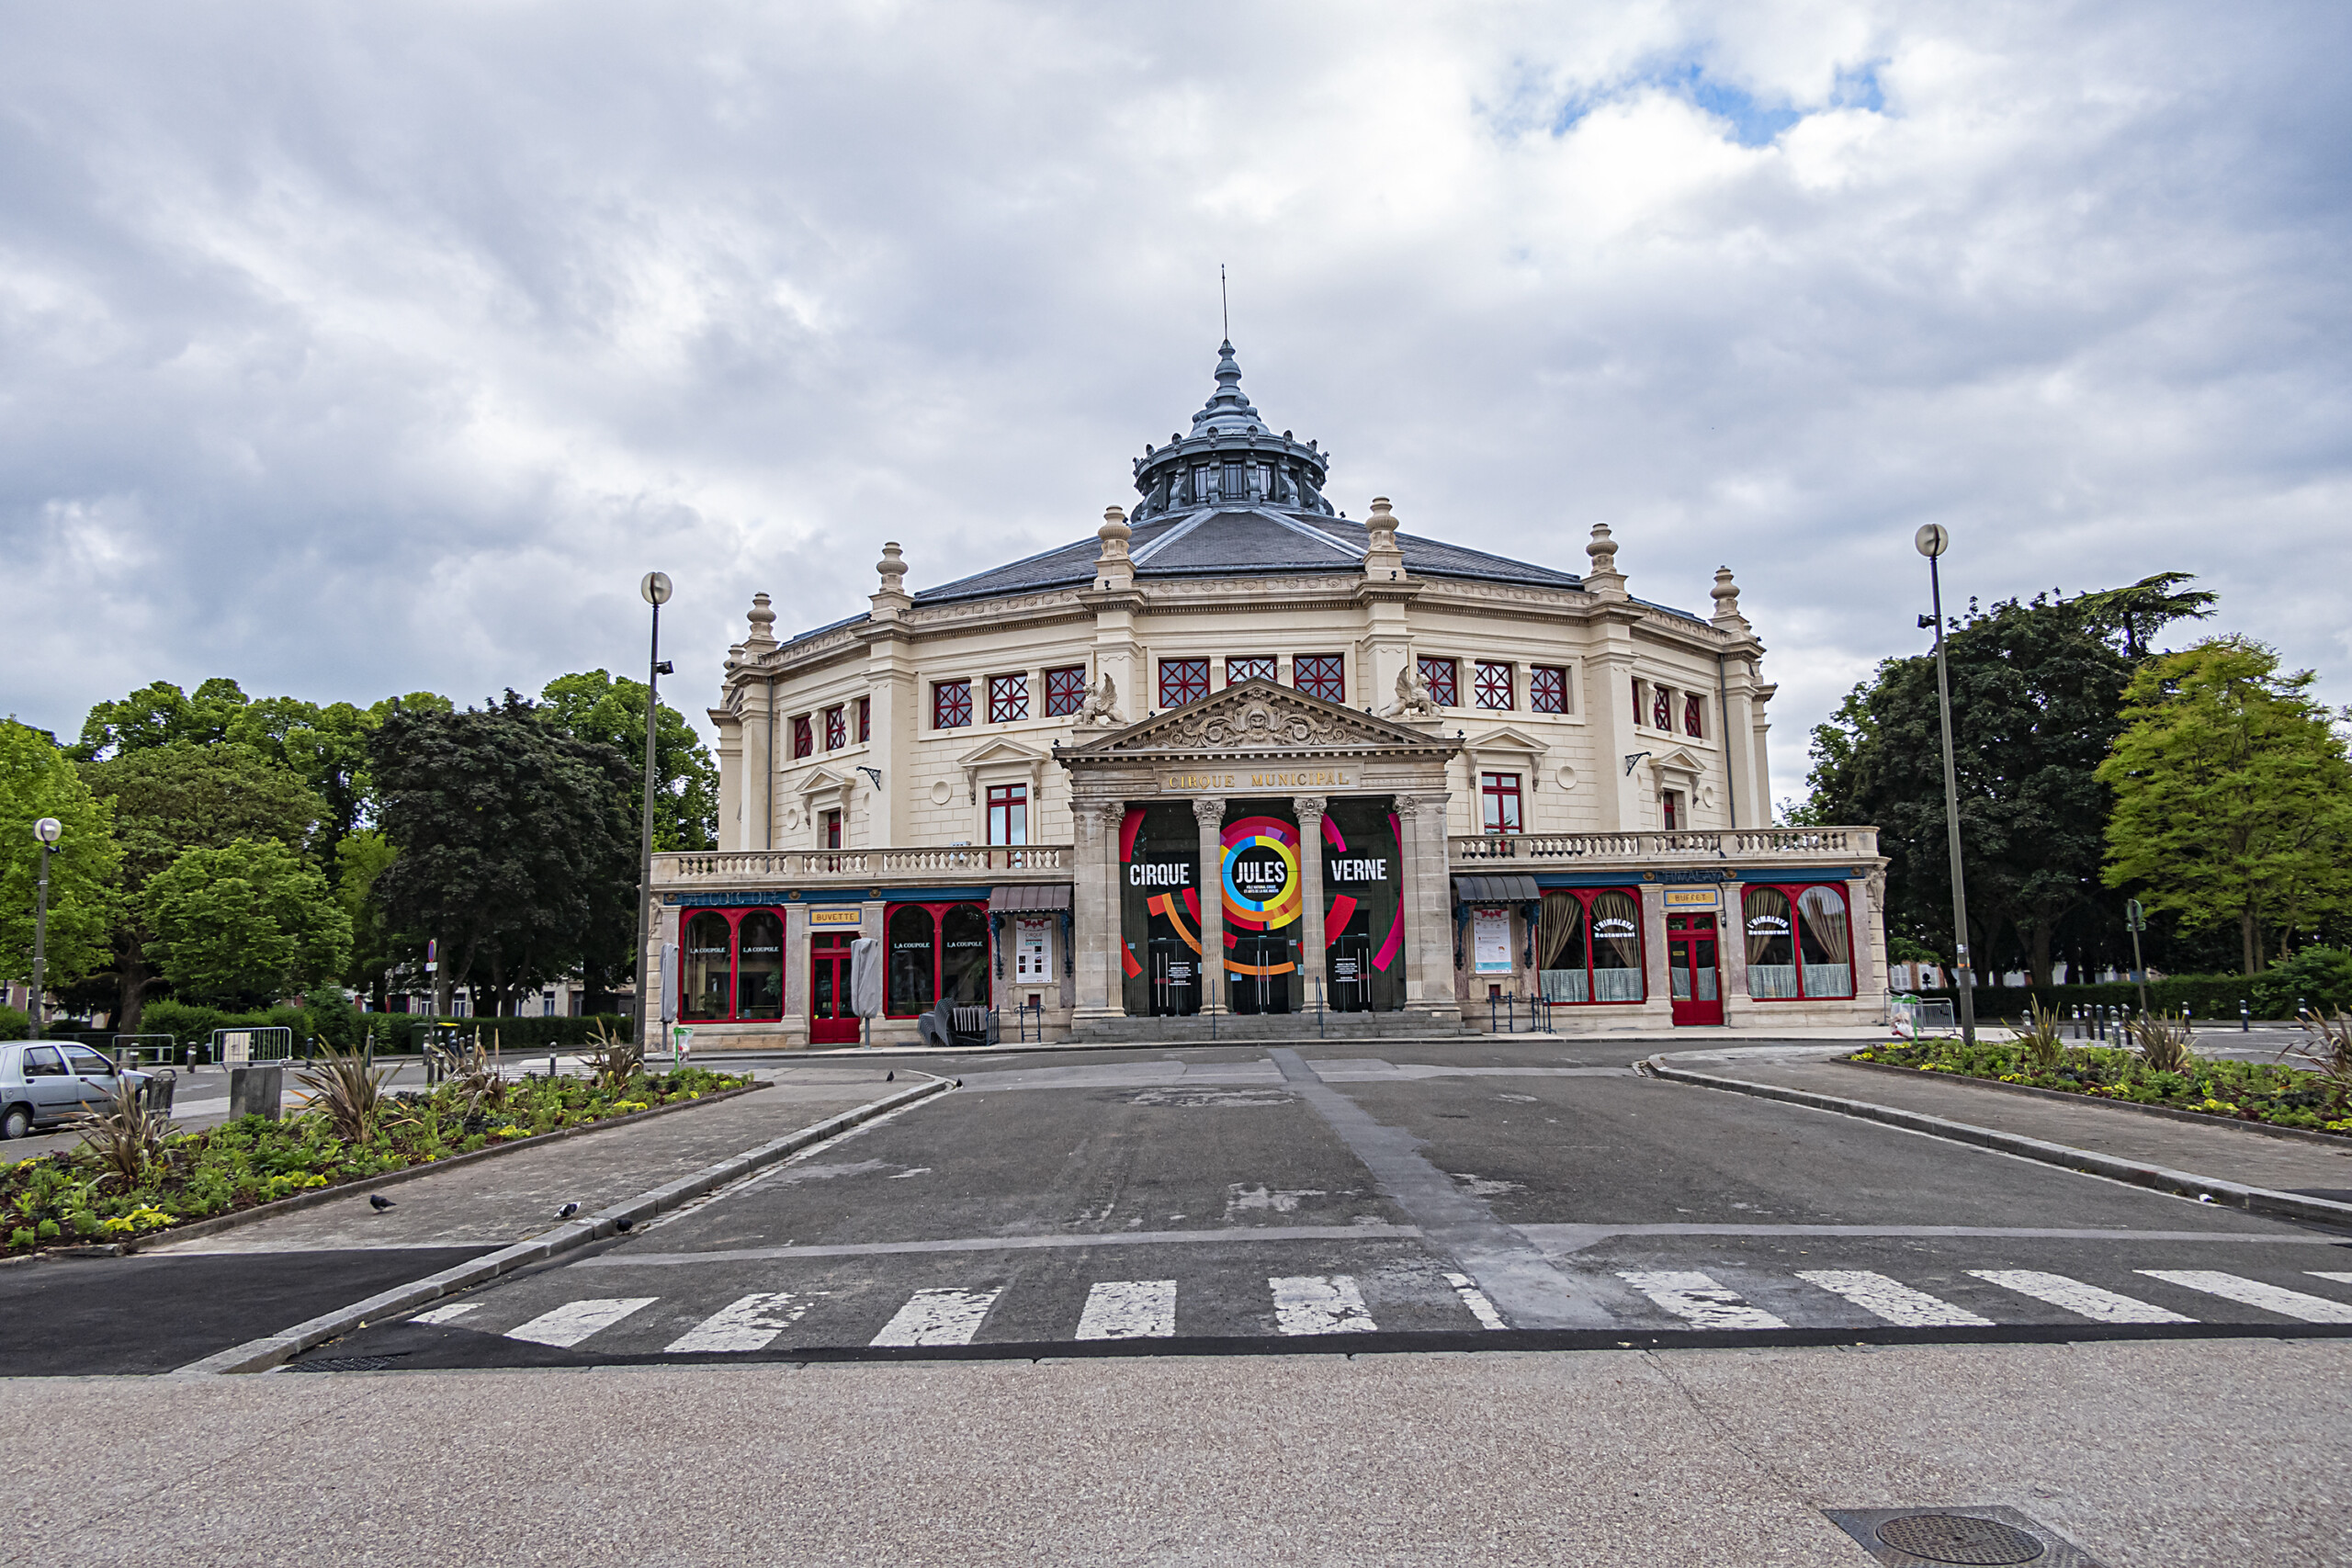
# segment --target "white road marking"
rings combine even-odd
[[[754,1351],[763,1348],[806,1313],[808,1303],[797,1301],[789,1292],[747,1294],[699,1323],[665,1348],[669,1353]]]
[[[1798,1270],[1796,1277],[1839,1295],[1891,1324],[1905,1326],[1990,1326],[1991,1320],[1905,1285],[1881,1273],[1854,1270]]]
[[[1374,1331],[1377,1326],[1368,1311],[1353,1278],[1348,1275],[1270,1277],[1278,1331],[1289,1336]]]
[[[1001,1288],[977,1292],[945,1289],[919,1290],[869,1343],[874,1346],[957,1346],[970,1343]]]
[[[1969,1274],[2098,1322],[2122,1324],[2188,1323],[2196,1319],[2058,1274],[2030,1270],[1971,1269]]]
[[[417,1324],[437,1325],[447,1323],[478,1310],[483,1303],[479,1301],[448,1304],[433,1308],[416,1314],[408,1321]]]
[[[658,1298],[594,1298],[572,1302],[544,1314],[505,1333],[507,1337],[566,1348],[615,1324]]]
[[[1490,1330],[1506,1329],[1508,1325],[1491,1302],[1469,1276],[1457,1273],[1447,1273],[1443,1277],[1453,1289],[1464,1305],[1478,1321],[1483,1328]]]
[[[1080,1340],[1173,1337],[1175,1333],[1176,1284],[1174,1280],[1100,1281],[1091,1286],[1074,1337]]]
[[[1693,1271],[1620,1271],[1619,1275],[1666,1310],[1703,1328],[1769,1329],[1788,1327],[1781,1319],[1748,1303],[1704,1273]]]
[[[2352,1272],[2316,1270],[2305,1270],[2312,1276],[2342,1283],[2352,1283]]]
[[[2215,1270],[2163,1270],[2143,1269],[2134,1271],[2184,1287],[2304,1321],[2318,1323],[2352,1323],[2352,1305]]]

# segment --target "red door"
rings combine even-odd
[[[1724,1020],[1719,979],[1715,917],[1711,914],[1670,914],[1668,934],[1673,1023],[1677,1025],[1721,1025]]]
[[[812,1044],[855,1043],[860,1036],[860,1021],[853,1010],[851,993],[851,944],[854,936],[844,932],[823,932],[811,935],[809,972],[809,1040]]]

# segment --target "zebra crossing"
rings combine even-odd
[[[1849,1325],[1858,1318],[1905,1328],[1983,1328],[2006,1324],[2191,1325],[2204,1320],[2352,1325],[2352,1301],[2246,1275],[2205,1269],[2130,1269],[2136,1293],[2042,1269],[1971,1269],[1962,1273],[2018,1304],[2017,1313],[2001,1313],[1980,1291],[1966,1306],[1877,1270],[1824,1268],[1742,1276],[1747,1294],[1702,1269],[1592,1270],[1584,1280],[1595,1288],[1621,1280],[1623,1300],[1611,1305],[1622,1325],[1757,1331]],[[885,1348],[957,1347],[978,1343],[1007,1292],[1006,1284],[925,1288],[900,1297],[876,1329],[870,1304],[859,1310],[863,1329],[842,1322],[842,1303],[823,1290],[750,1292],[662,1323],[655,1296],[584,1297],[560,1302],[494,1333],[509,1340],[565,1349],[590,1344],[671,1354],[748,1354],[765,1350],[798,1328],[794,1343]],[[1268,1321],[1279,1337],[1322,1337],[1377,1332],[1383,1327],[1363,1280],[1350,1273],[1263,1276],[1250,1322],[1205,1323],[1188,1316],[1188,1334],[1262,1334]],[[1089,1286],[1074,1325],[1039,1334],[1033,1317],[998,1327],[991,1337],[1032,1343],[1065,1337],[1077,1341],[1170,1339],[1179,1333],[1179,1280],[1099,1280]],[[409,1323],[487,1329],[499,1319],[502,1292],[415,1313]],[[1512,1327],[1469,1275],[1440,1274],[1449,1297],[1483,1331]],[[2300,1279],[2352,1287],[2352,1271],[2301,1270]],[[1225,1309],[1202,1308],[1199,1316],[1233,1317],[1230,1292],[1218,1292]],[[1429,1327],[1426,1311],[1411,1315],[1413,1327]]]

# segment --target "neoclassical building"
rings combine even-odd
[[[1715,571],[1705,616],[1633,596],[1609,526],[1593,525],[1581,575],[1408,533],[1385,497],[1354,521],[1326,499],[1331,455],[1268,423],[1248,399],[1228,342],[1209,399],[1184,430],[1135,459],[1133,511],[1112,507],[1092,537],[915,592],[899,544],[884,543],[868,611],[778,640],[769,595],[757,593],[710,715],[720,734],[721,850],[658,857],[654,881],[681,1012],[703,1045],[842,1044],[861,1037],[849,1000],[852,942],[878,938],[888,968],[876,1042],[913,1039],[916,1019],[944,996],[996,1009],[1003,1038],[1185,1039],[1220,1033],[1447,1033],[1483,1029],[1504,1000],[1521,1024],[1539,998],[1556,1031],[1868,1021],[1884,1010],[1883,864],[1871,828],[1772,828],[1762,652],[1729,570]]]

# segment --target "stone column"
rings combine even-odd
[[[1651,1015],[1646,1021],[1653,1023],[1670,1021],[1672,998],[1663,886],[1645,883],[1638,889],[1645,953],[1645,1013]]]
[[[1293,799],[1300,837],[1303,936],[1300,965],[1301,986],[1298,1005],[1302,1010],[1312,1004],[1314,998],[1310,981],[1326,976],[1326,908],[1323,877],[1322,827],[1328,799],[1322,796],[1299,796]]]
[[[1720,886],[1717,916],[1721,980],[1726,1025],[1736,1025],[1747,1021],[1752,1012],[1747,992],[1746,944],[1744,927],[1744,885],[1736,880]]]
[[[1199,857],[1201,883],[1202,1004],[1203,1011],[1224,1011],[1226,982],[1223,907],[1222,822],[1227,802],[1221,797],[1199,797],[1191,802],[1199,827]]]
[[[778,1026],[789,1044],[805,1047],[808,1043],[808,995],[811,933],[808,915],[809,906],[802,901],[784,905],[784,994],[783,1015]]]
[[[1112,815],[1116,804],[1080,798],[1071,802],[1074,831],[1073,919],[1075,1002],[1074,1021],[1124,1016],[1124,998],[1112,977],[1117,973],[1122,933],[1118,928],[1119,906],[1113,882],[1116,865],[1112,851]]]
[[[1422,978],[1421,1010],[1458,1014],[1460,1005],[1453,961],[1452,904],[1447,829],[1448,795],[1438,793],[1399,797],[1400,816],[1413,823],[1407,897],[1419,923],[1408,973],[1417,971]],[[1408,987],[1408,1007],[1413,1005]]]
[[[1392,808],[1397,822],[1397,852],[1402,881],[1399,893],[1404,929],[1405,997],[1407,1010],[1415,1010],[1428,993],[1420,965],[1423,942],[1421,931],[1422,917],[1417,854],[1419,831],[1416,812],[1412,809],[1411,797],[1401,795],[1392,797]]]

